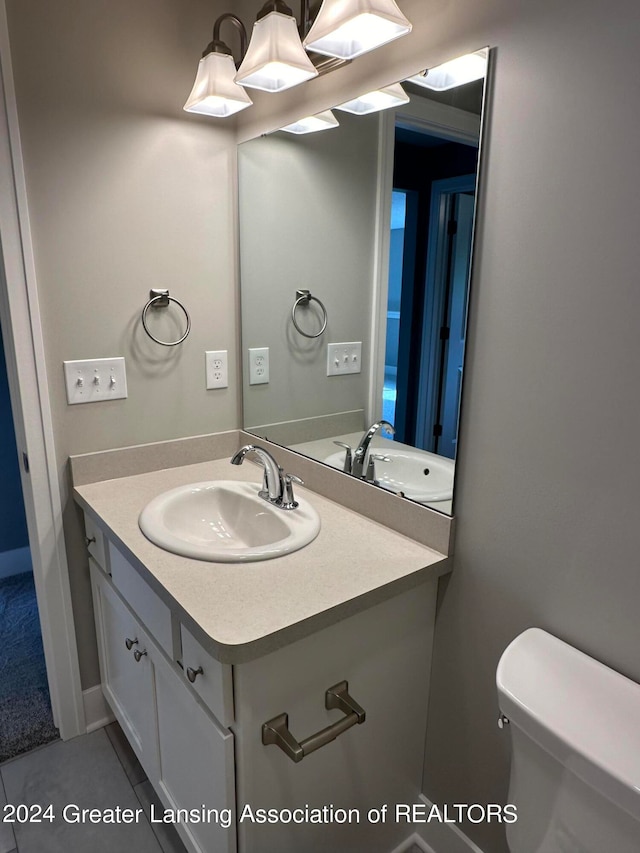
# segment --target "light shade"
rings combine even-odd
[[[316,132],[337,127],[339,123],[330,109],[313,116],[304,117],[289,125],[282,127],[280,130],[299,135]]]
[[[378,90],[368,92],[335,108],[358,115],[363,115],[396,107],[407,103],[411,100],[400,84],[396,83]]]
[[[211,52],[200,60],[194,85],[188,99],[184,106],[184,110],[195,113],[218,117],[225,117],[237,112],[251,105],[252,101],[244,89],[234,82],[236,70],[232,55]]]
[[[410,32],[413,27],[393,0],[323,0],[320,10],[304,42],[304,46],[309,50],[322,54],[347,60],[352,59]]]
[[[318,72],[303,49],[297,27],[297,23],[294,17],[274,11],[255,22],[248,50],[235,78],[236,82],[244,86],[277,93],[317,76]]]
[[[486,73],[487,60],[484,50],[462,56],[429,69],[422,73],[409,78],[409,82],[437,91],[444,91],[483,78]]]

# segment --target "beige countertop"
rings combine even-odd
[[[251,563],[214,563],[181,557],[160,549],[145,538],[138,526],[138,514],[149,501],[162,492],[189,483],[223,479],[255,482],[258,490],[262,475],[254,465],[230,466],[228,458],[83,485],[75,487],[76,501],[90,514],[105,533],[161,597],[220,661],[234,663],[251,660],[310,634],[431,578],[450,572],[449,558],[310,490],[298,487],[297,492],[315,507],[321,518],[321,531],[315,540],[303,549],[283,557]]]

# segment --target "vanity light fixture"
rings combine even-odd
[[[341,66],[355,57],[410,32],[412,25],[399,9],[395,0],[324,0],[314,22],[310,10],[311,0],[300,0],[301,10],[300,24],[284,0],[267,0],[256,18],[248,48],[246,30],[240,19],[230,13],[223,14],[215,21],[213,39],[202,56],[195,83],[184,110],[223,118],[251,105],[252,101],[242,87],[259,89],[268,92],[280,92]],[[237,72],[231,49],[219,38],[220,24],[228,19],[238,28],[241,38],[241,55]]]
[[[237,17],[229,13],[225,13],[216,20],[213,31],[213,39],[206,48],[199,63],[193,88],[184,106],[185,111],[217,117],[226,117],[252,105],[252,100],[243,88],[235,82],[236,66],[231,50],[220,38],[220,28],[222,23],[228,19],[240,32],[241,52],[245,53],[247,36],[244,26]]]
[[[412,77],[408,78],[408,82],[437,91],[444,91],[483,78],[486,74],[487,62],[486,49],[459,57],[424,71]]]
[[[399,83],[396,83],[377,90],[369,92],[336,107],[338,109],[357,115],[364,115],[396,107],[409,102],[410,98]]]
[[[255,88],[269,92],[279,92],[297,85],[317,76],[318,72],[303,47],[298,30],[298,24],[290,8],[281,0],[267,0],[254,23],[251,39],[247,52],[235,78],[236,82],[246,87]]]
[[[280,128],[280,130],[299,135],[316,132],[337,127],[339,123],[331,110],[327,110],[315,115],[302,118],[286,126]]]
[[[346,60],[351,60],[369,51],[409,33],[413,26],[400,10],[394,0],[324,0],[314,23],[304,41],[304,45],[308,50]]]

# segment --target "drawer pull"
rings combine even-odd
[[[187,677],[190,683],[195,683],[196,679],[199,674],[203,674],[203,670],[202,665],[196,669],[191,668],[193,667],[188,667],[186,673],[187,673]]]
[[[142,651],[136,649],[134,652],[134,657],[136,662],[140,662],[140,661],[142,657],[147,655],[148,654],[146,650]]]
[[[92,543],[96,543],[96,536],[90,537],[85,536],[85,543],[88,548]]]
[[[288,714],[284,713],[263,724],[262,729],[262,744],[267,745],[274,744],[281,748],[291,760],[297,763],[307,755],[336,739],[342,733],[357,724],[362,724],[365,720],[365,710],[348,694],[348,681],[342,681],[327,690],[325,696],[325,706],[328,710],[335,709],[341,710],[346,716],[336,722],[303,740],[298,742],[288,728]]]
[[[135,639],[126,638],[125,640],[125,644],[127,649],[130,650],[132,649],[133,645],[135,645],[139,642],[137,638]]]

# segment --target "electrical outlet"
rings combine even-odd
[[[356,374],[361,372],[362,342],[347,342],[345,343],[338,343],[328,344],[327,351],[327,376],[343,375],[348,374]]]
[[[224,351],[205,351],[206,378],[206,389],[228,388],[228,353],[225,349]]]
[[[249,381],[251,385],[264,384],[269,383],[269,347],[262,348],[249,348]]]
[[[87,360],[64,361],[65,380],[67,395],[68,404],[78,404],[125,398],[128,397],[125,364],[124,357]]]

